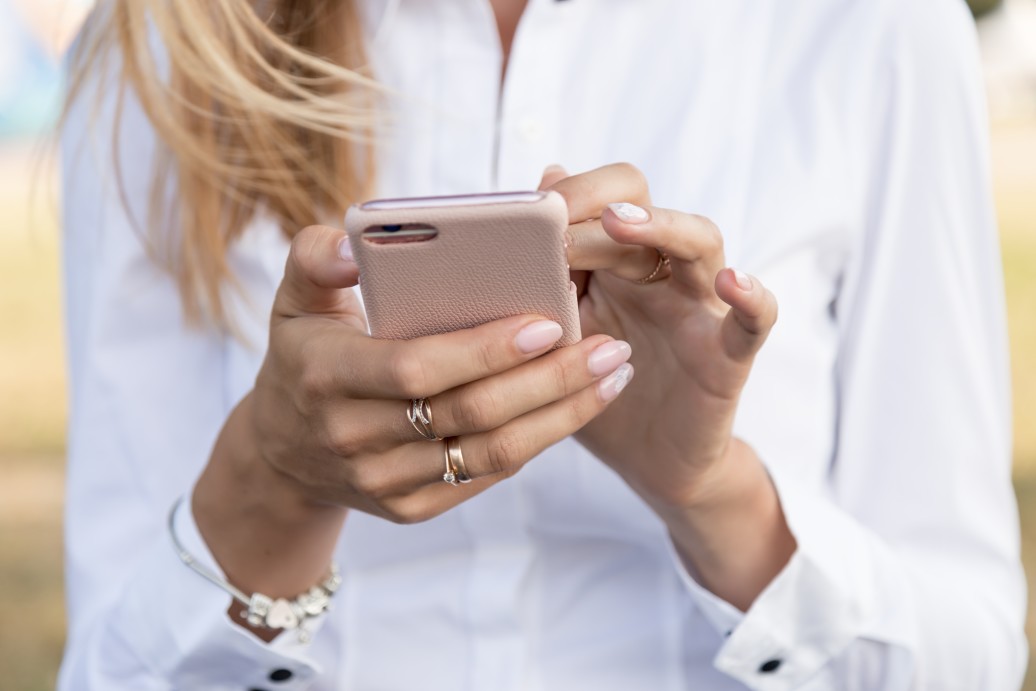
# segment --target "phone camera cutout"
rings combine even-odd
[[[438,233],[437,229],[431,225],[418,223],[409,223],[405,224],[390,224],[371,226],[365,229],[362,234],[364,241],[374,244],[406,244],[429,241],[437,237]]]

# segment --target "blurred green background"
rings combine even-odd
[[[0,631],[0,688],[32,691],[53,688],[64,635],[61,568],[61,528],[66,400],[58,261],[57,192],[51,158],[39,155],[39,133],[49,127],[59,89],[55,58],[89,0],[0,0],[0,46],[22,45],[22,63],[6,64],[0,52],[0,478],[0,610],[5,616]],[[980,23],[992,118],[993,161],[1009,306],[1015,406],[1015,482],[1021,509],[1024,554],[1032,589],[1036,563],[1036,344],[1036,0],[1009,0]],[[1030,640],[1036,633],[1036,608],[1029,606]],[[1036,691],[1036,676],[1031,671],[1025,689]],[[21,25],[22,35],[12,37],[9,27]],[[990,0],[975,0],[975,5],[996,5]]]

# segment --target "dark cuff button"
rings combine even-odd
[[[280,668],[272,671],[269,675],[269,679],[274,682],[281,682],[289,680],[293,677],[293,673],[290,669]]]
[[[763,663],[759,668],[759,673],[771,673],[775,671],[780,667],[782,663],[782,659],[772,659]]]

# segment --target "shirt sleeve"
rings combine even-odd
[[[184,325],[176,283],[152,258],[143,229],[156,143],[147,118],[129,93],[121,98],[112,79],[106,83],[98,76],[87,88],[68,117],[62,136],[64,268],[71,395],[65,525],[68,637],[58,688],[115,691],[122,689],[240,689],[267,687],[273,671],[292,673],[277,688],[306,689],[321,669],[294,636],[281,635],[269,646],[230,621],[231,596],[185,566],[176,555],[166,525],[167,513],[177,497],[188,494],[237,395],[227,387],[228,346],[220,333]],[[210,569],[218,571],[185,507],[176,518],[181,541]],[[277,279],[253,263],[240,274],[256,290]]]
[[[885,3],[893,13],[877,73],[869,172],[868,219],[843,276],[836,313],[840,342],[837,366],[838,424],[834,459],[824,487],[811,486],[768,463],[787,521],[799,545],[796,554],[747,611],[742,613],[698,584],[675,558],[686,586],[702,612],[725,638],[713,665],[753,689],[1019,689],[1028,654],[1024,634],[1025,584],[1020,562],[1018,514],[1011,483],[1010,404],[1002,273],[989,182],[986,115],[973,23],[962,1]]]

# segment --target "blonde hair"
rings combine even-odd
[[[118,56],[119,104],[127,87],[138,99],[163,146],[155,168],[146,220],[149,250],[175,273],[188,319],[229,326],[222,290],[233,281],[227,250],[259,211],[272,215],[287,234],[344,211],[348,204],[367,195],[372,172],[373,103],[379,88],[364,72],[365,57],[357,9],[350,0],[104,0],[90,17],[72,60],[75,67],[67,103],[74,102],[88,80],[106,74],[108,56]],[[151,50],[158,44],[167,57],[168,73]],[[167,243],[153,242],[166,229]],[[169,195],[169,180],[175,182],[175,194]]]

